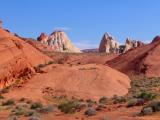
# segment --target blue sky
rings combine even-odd
[[[120,43],[124,43],[126,38],[130,37],[133,39],[141,40],[145,42],[151,41],[155,36],[160,34],[160,0],[0,0],[0,17],[3,21],[3,26],[14,32],[24,37],[31,37],[36,38],[41,32],[45,32],[49,34],[57,28],[63,28],[67,33],[69,37],[74,44],[82,49],[85,48],[94,48],[98,46],[102,37],[105,32],[108,32],[116,38]]]

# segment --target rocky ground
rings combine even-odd
[[[67,66],[69,66],[73,69],[78,69],[81,75],[81,71],[84,72],[91,71],[96,71],[97,68],[101,69],[104,68],[96,65],[88,65],[88,63],[79,64],[75,64],[74,62],[67,62],[63,61],[57,63],[57,59],[56,58],[54,62],[53,60],[50,64],[40,64],[36,69],[40,72],[33,76],[27,76],[17,80],[13,85],[1,90],[0,103],[0,119],[23,120],[54,120],[52,119],[59,120],[92,120],[159,120],[160,115],[158,111],[159,111],[159,100],[160,82],[159,78],[153,78],[149,79],[145,78],[140,80],[141,79],[136,79],[132,80],[131,85],[130,91],[127,95],[123,96],[106,97],[105,95],[96,99],[92,98],[87,100],[87,97],[79,97],[84,95],[77,96],[72,96],[65,94],[60,94],[66,90],[55,92],[53,85],[53,81],[51,76],[60,76],[54,72],[55,68],[61,69],[61,66],[64,71],[70,71]],[[77,59],[78,57],[83,56],[87,56],[87,54],[74,55],[72,54],[67,54],[67,56],[76,56],[76,63],[80,60],[83,61],[82,59]],[[61,58],[63,58],[62,56],[66,56],[66,54],[62,54]],[[68,89],[69,84],[65,83]],[[89,54],[88,55],[95,56],[97,55]],[[108,56],[103,54],[102,56],[104,57]],[[58,83],[60,87],[62,83]],[[47,77],[51,78],[50,81]],[[80,70],[79,68],[84,68]],[[155,106],[157,106],[155,110]],[[154,106],[153,102],[154,100]]]

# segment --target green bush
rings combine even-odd
[[[111,99],[113,99],[113,103],[115,104],[120,103],[125,103],[126,102],[126,98],[123,96],[115,96]]]
[[[156,98],[158,96],[156,94],[147,92],[143,92],[139,94],[138,97],[139,98],[141,98],[145,100],[152,100]]]
[[[53,61],[49,61],[47,64],[48,65],[56,63]]]
[[[62,112],[66,113],[66,114],[70,113],[69,114],[75,113],[77,108],[77,103],[72,101],[67,101],[69,102],[65,102],[58,105],[58,107],[61,111]]]

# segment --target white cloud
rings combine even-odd
[[[67,31],[72,29],[69,27],[55,27],[54,30],[62,30]]]
[[[148,44],[152,41],[150,40],[143,40],[142,42],[146,43],[147,44]]]
[[[85,49],[91,49],[98,48],[98,44],[92,43],[89,41],[81,41],[79,42],[74,42],[74,45],[80,49],[82,50]]]

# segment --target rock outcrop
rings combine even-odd
[[[110,61],[107,61],[106,64],[113,68],[114,68],[124,73],[132,76],[137,75],[148,77],[160,77],[160,58],[160,37],[158,36],[153,39],[153,40],[150,44],[144,45],[140,47],[138,47],[129,51],[125,54],[122,54],[116,58]]]
[[[2,21],[0,19],[0,28],[2,28]]]
[[[91,64],[87,64],[89,65],[68,66],[63,65],[59,65],[56,69],[48,69],[47,73],[45,74],[36,75],[35,77],[31,78],[31,82],[29,83],[20,90],[22,91],[11,91],[13,92],[9,96],[13,98],[18,97],[31,98],[40,100],[44,100],[43,95],[44,97],[44,93],[50,93],[51,95],[60,96],[65,96],[85,99],[89,99],[98,100],[102,97],[105,96],[109,98],[115,96],[113,95],[121,96],[126,95],[128,92],[129,87],[130,89],[130,80],[128,76],[118,71],[107,66],[101,65]],[[44,89],[49,86],[51,89]],[[33,90],[33,92],[30,91]]]
[[[133,48],[139,47],[144,45],[144,43],[140,41],[132,40],[129,38],[127,38],[126,41],[123,52],[124,53]]]
[[[51,59],[39,51],[23,40],[16,36],[1,28],[0,29],[0,55],[2,59],[1,58],[0,65],[0,88],[7,86],[15,82],[13,81],[15,80],[19,77],[21,77],[30,73],[34,73],[34,67],[38,66],[40,64],[45,64],[52,60]]]
[[[119,45],[117,41],[116,41],[114,37],[111,36],[107,33],[105,33],[101,41],[99,48],[99,52],[110,53],[118,53],[119,51]]]
[[[56,31],[54,32],[49,36],[46,35],[48,34],[43,33],[38,37],[38,41],[40,41],[42,43],[46,44],[51,47],[52,47],[53,50],[59,52],[67,52],[80,53],[81,51],[73,45],[65,33],[66,32],[60,31]]]
[[[49,37],[46,33],[41,33],[41,34],[37,39],[37,41],[39,41],[44,44],[47,44],[47,41]]]

